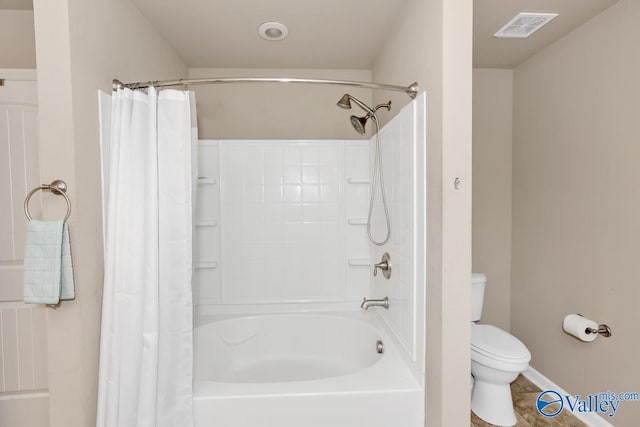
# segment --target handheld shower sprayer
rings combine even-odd
[[[379,123],[376,115],[376,111],[381,108],[386,108],[389,112],[391,109],[391,101],[385,104],[380,104],[372,108],[349,94],[344,94],[337,103],[337,106],[346,109],[352,109],[351,100],[355,103],[367,113],[365,116],[360,117],[353,115],[350,116],[350,120],[353,127],[359,134],[364,135],[366,132],[365,126],[369,118],[373,119],[376,129],[375,136],[376,140],[375,149],[375,155],[371,187],[369,207],[367,222],[367,232],[370,241],[377,246],[381,246],[388,242],[391,232],[390,218],[386,198],[379,137]],[[379,187],[385,216],[386,230],[386,236],[382,241],[378,241],[372,236],[371,229],[371,222],[375,196],[378,174],[379,176]]]

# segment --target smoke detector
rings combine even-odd
[[[559,15],[556,13],[519,13],[497,32],[493,35],[496,37],[503,38],[527,38]]]

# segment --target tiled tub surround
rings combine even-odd
[[[199,179],[196,215],[196,271],[194,283],[196,304],[248,304],[358,301],[368,292],[369,256],[366,234],[369,174],[367,141],[199,141]]]

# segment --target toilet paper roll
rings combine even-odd
[[[564,331],[571,335],[572,335],[584,342],[592,342],[597,338],[598,334],[596,333],[586,333],[587,328],[591,328],[597,330],[599,326],[597,323],[578,314],[569,314],[564,318],[563,325]]]

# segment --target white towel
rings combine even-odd
[[[24,269],[24,303],[58,304],[60,300],[75,299],[72,265],[68,229],[67,223],[61,221],[50,222],[33,220],[28,223],[25,244]]]

